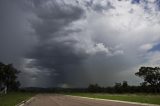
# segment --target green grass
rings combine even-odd
[[[13,106],[17,105],[17,104],[22,102],[23,101],[28,99],[33,96],[35,95],[33,93],[29,93],[15,92],[11,92],[6,95],[0,95],[0,106]]]
[[[127,101],[133,102],[146,103],[155,104],[159,104],[160,106],[160,95],[148,94],[104,94],[96,93],[98,94],[90,93],[72,93],[68,95],[80,96],[87,97],[95,98],[106,99],[116,100]]]

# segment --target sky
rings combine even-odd
[[[159,66],[160,62],[160,0],[0,0],[0,61],[7,64],[12,63],[19,70],[21,70],[19,77],[22,87],[86,87],[90,84],[97,83],[102,86],[112,86],[116,82],[128,81],[128,84],[137,85],[143,81],[135,75],[141,66]]]

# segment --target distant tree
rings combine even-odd
[[[8,87],[6,88],[10,90],[14,90],[18,89],[19,85],[20,87],[20,83],[21,82],[17,81],[17,74],[18,74],[21,72],[19,71],[12,66],[14,65],[10,64],[6,65],[2,63],[0,63],[0,88],[4,86]]]
[[[159,90],[160,84],[160,68],[158,67],[153,67],[155,68],[151,67],[141,67],[139,70],[139,72],[136,72],[135,75],[141,77],[143,80],[144,78],[144,81],[143,86],[147,86],[148,83],[151,87],[157,89],[155,90]]]
[[[88,90],[91,92],[100,92],[101,91],[101,87],[97,84],[91,84],[88,86]]]
[[[145,82],[140,83],[141,92],[151,92],[153,91],[150,91],[148,84],[149,85],[148,83],[144,81]]]
[[[122,93],[122,84],[120,83],[115,83],[114,88],[116,93]]]
[[[115,87],[114,85],[115,88],[119,88],[123,85],[120,83],[115,83]]]
[[[122,84],[123,93],[124,92],[129,92],[129,86],[127,81],[123,81]]]
[[[127,88],[128,86],[128,82],[127,81],[123,81],[122,86],[123,88]]]

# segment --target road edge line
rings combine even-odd
[[[116,102],[123,103],[132,104],[146,106],[160,106],[160,105],[156,104],[143,103],[137,102],[124,101],[118,100],[105,99],[97,98],[86,97],[80,96],[67,95],[65,96],[78,97],[87,99],[98,100],[107,101]]]
[[[25,100],[15,106],[24,106],[24,105],[29,103],[36,97],[32,97],[27,100]]]

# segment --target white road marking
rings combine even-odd
[[[30,98],[29,100],[23,101],[19,104],[15,106],[24,106],[26,104],[31,102],[34,98],[35,97]]]
[[[77,96],[67,95],[65,96],[76,97],[83,98],[87,99],[98,100],[108,101],[115,102],[123,103],[132,104],[146,106],[160,106],[160,105],[152,104],[145,103],[131,102],[127,101],[113,100],[107,99],[93,98],[87,97]]]

